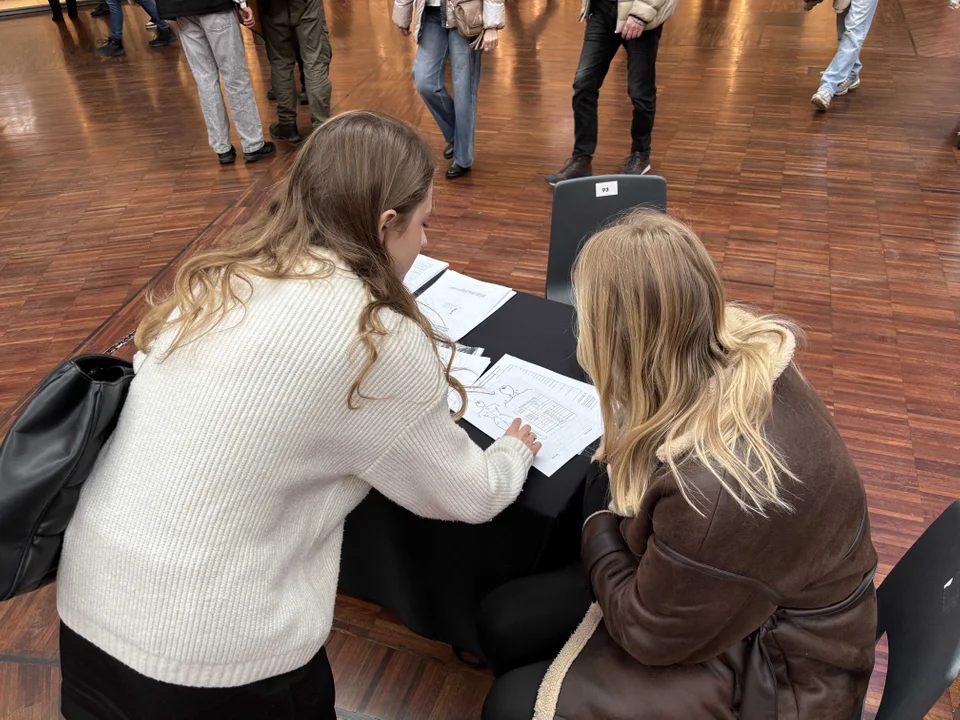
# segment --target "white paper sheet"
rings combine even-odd
[[[479,378],[487,368],[491,362],[490,358],[477,354],[467,354],[458,351],[455,355],[451,374],[467,388],[468,392],[471,387],[477,384]],[[460,408],[461,400],[459,395],[451,389],[448,395],[448,402],[451,412],[457,412]],[[446,347],[440,346],[439,352],[441,360],[444,364],[449,361],[450,352]]]
[[[468,388],[468,406],[465,419],[489,436],[495,438],[501,437],[515,417],[530,425],[543,445],[533,465],[548,477],[602,435],[602,421],[598,396],[594,386],[567,378],[542,367],[506,355],[483,375],[474,388]]]
[[[422,255],[418,255],[413,265],[404,278],[404,283],[411,293],[415,293],[427,283],[449,267],[449,263],[438,260]]]
[[[453,271],[448,271],[418,298],[418,302],[425,315],[439,332],[452,340],[457,341],[472,330],[515,294],[510,288],[477,280]]]

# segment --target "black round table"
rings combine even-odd
[[[489,523],[477,526],[423,519],[394,504],[374,490],[346,519],[338,592],[377,603],[391,610],[409,628],[423,637],[444,642],[481,657],[476,631],[478,601],[502,583],[531,574],[545,572],[577,560],[579,553],[582,487],[590,462],[589,451],[584,451],[549,478],[534,468],[518,501]],[[493,364],[506,353],[575,379],[586,380],[577,362],[573,307],[524,294],[517,294],[493,315],[461,340],[464,345],[482,347]],[[464,421],[463,427],[482,448],[494,441]]]

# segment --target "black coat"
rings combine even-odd
[[[156,0],[159,16],[165,20],[173,20],[179,17],[204,15],[229,11],[233,10],[237,7],[232,0]]]

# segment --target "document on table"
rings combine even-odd
[[[516,293],[510,288],[477,280],[453,271],[448,271],[417,299],[423,313],[438,331],[455,342],[468,333],[499,308]]]
[[[477,354],[461,352],[458,346],[450,373],[466,387],[469,392],[470,387],[476,385],[479,378],[487,368],[491,362],[490,358]],[[448,404],[452,412],[457,412],[460,408],[461,402],[460,395],[451,389],[448,394]],[[442,345],[439,349],[440,360],[445,364],[450,360],[450,350]],[[466,348],[471,351],[478,348]]]
[[[413,265],[404,278],[404,283],[411,293],[415,293],[427,283],[449,267],[449,263],[438,260],[422,255],[418,255]]]
[[[516,416],[529,425],[543,446],[533,465],[549,477],[602,435],[602,420],[598,395],[594,386],[567,378],[549,370],[505,354],[474,386],[468,389],[468,407],[464,418],[492,438],[500,438]]]

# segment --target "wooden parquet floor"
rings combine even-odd
[[[866,481],[882,577],[943,507],[960,495],[960,162],[953,146],[960,116],[960,13],[948,11],[946,0],[883,0],[865,48],[863,85],[818,116],[807,102],[836,46],[830,2],[803,14],[798,0],[684,0],[664,31],[657,72],[660,91],[652,163],[668,180],[670,208],[692,223],[721,265],[730,296],[794,316],[807,330],[801,366],[830,406]],[[136,327],[146,287],[162,286],[178,256],[221,239],[258,204],[290,159],[289,148],[265,163],[220,168],[208,146],[192,76],[179,48],[148,49],[142,10],[126,7],[126,59],[102,61],[91,53],[107,26],[88,17],[57,27],[45,14],[0,22],[0,408],[5,424],[21,397],[60,360],[77,349],[101,351]],[[511,0],[500,50],[484,58],[475,171],[455,184],[438,181],[429,252],[470,275],[542,293],[549,233],[550,193],[541,176],[561,165],[572,144],[571,85],[580,47],[579,0]],[[457,663],[449,649],[409,634],[382,608],[342,597],[330,646],[341,708],[381,720],[476,719],[491,677]],[[389,24],[389,0],[351,0],[326,6],[335,54],[331,71],[336,110],[374,107],[423,127],[439,151],[443,142],[409,78],[415,48]],[[52,587],[0,607],[0,720],[57,719],[56,613]],[[629,148],[630,105],[625,96],[625,61],[615,60],[601,99],[601,138],[596,170],[613,172]],[[273,119],[267,98],[268,68],[263,49],[249,41],[248,58],[265,125]],[[869,702],[875,708],[886,658],[882,648]],[[951,703],[946,696],[929,718],[951,718]]]

